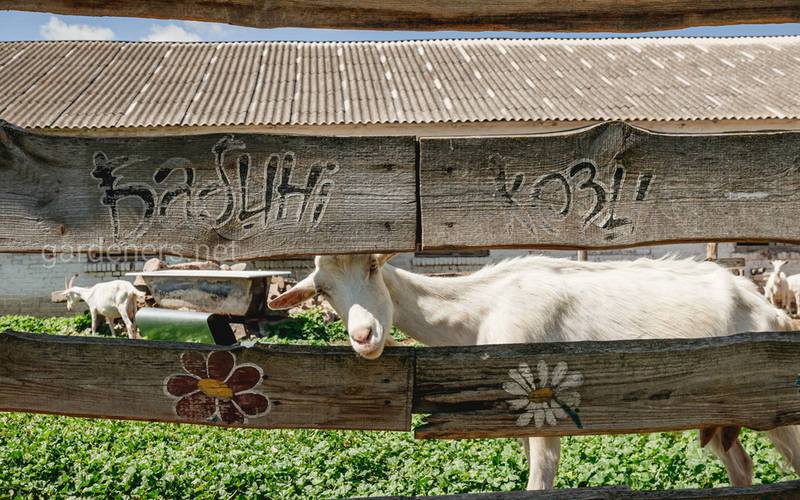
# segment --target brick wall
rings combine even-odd
[[[63,289],[65,277],[79,273],[76,284],[83,286],[90,286],[97,283],[117,279],[130,279],[123,276],[127,272],[141,269],[143,261],[101,261],[97,259],[89,259],[86,255],[76,256],[71,255],[59,256],[45,255],[38,253],[29,254],[0,254],[0,314],[20,314],[40,316],[55,316],[68,314],[65,303],[51,303],[50,298],[52,292]]]

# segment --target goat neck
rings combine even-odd
[[[432,277],[411,273],[386,264],[382,269],[383,278],[391,296],[394,308],[394,324],[403,332],[422,343],[429,346],[458,345],[473,345],[477,343],[479,329],[481,322],[481,311],[480,302],[475,300],[482,287],[468,276],[455,278]]]
[[[74,286],[69,289],[71,290],[78,294],[84,301],[90,296],[93,290],[93,288],[89,287],[84,287]]]

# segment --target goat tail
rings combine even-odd
[[[776,315],[774,329],[776,331],[793,331],[798,329],[794,322],[786,312],[782,310],[778,310]]]

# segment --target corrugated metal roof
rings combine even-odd
[[[461,40],[331,43],[262,42],[234,43],[42,42],[0,42],[0,117],[25,128],[88,128],[249,125],[294,125],[579,120],[687,120],[800,118],[800,37],[767,37],[763,38],[658,38],[551,40]]]

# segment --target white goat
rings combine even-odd
[[[783,266],[788,263],[786,260],[772,260],[773,269],[768,278],[764,288],[764,294],[768,301],[775,306],[790,312],[791,308],[792,295],[788,284],[786,275],[782,271]]]
[[[100,315],[104,317],[112,328],[114,319],[121,318],[125,325],[129,338],[134,339],[141,338],[133,322],[137,307],[136,302],[137,296],[143,295],[129,281],[119,280],[99,283],[89,288],[74,286],[75,274],[65,285],[64,295],[66,296],[68,310],[72,311],[75,305],[82,300],[88,305],[92,320],[91,333],[95,336]]]
[[[270,308],[289,308],[319,293],[324,295],[347,325],[352,347],[362,356],[373,360],[381,355],[393,324],[418,341],[431,346],[663,338],[690,338],[720,336],[739,332],[790,330],[792,325],[786,314],[769,304],[750,281],[736,276],[713,263],[700,263],[689,260],[639,260],[632,262],[580,262],[542,257],[528,257],[507,261],[463,277],[446,278],[417,275],[384,264],[391,256],[383,255],[317,256],[315,271],[291,289],[270,302]],[[530,437],[524,443],[530,466],[528,489],[552,489],[560,457],[560,440],[556,437]],[[752,462],[738,439],[738,430],[726,438],[724,432],[704,430],[701,436],[726,466],[732,485],[746,485],[752,482]],[[767,435],[796,470],[800,473],[800,426],[787,426],[768,431]]]

